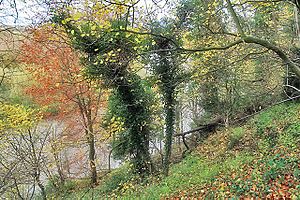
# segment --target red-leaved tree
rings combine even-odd
[[[88,156],[91,173],[91,180],[93,184],[97,184],[97,178],[95,158],[95,134],[100,131],[99,126],[101,118],[101,114],[106,106],[106,92],[100,87],[102,83],[91,80],[82,74],[82,65],[80,62],[78,53],[71,48],[61,31],[57,35],[52,27],[43,27],[32,31],[29,38],[21,45],[21,55],[19,59],[21,62],[26,63],[26,69],[30,74],[32,81],[26,88],[25,92],[39,105],[48,107],[46,114],[47,118],[53,118],[56,120],[63,120],[66,127],[69,127],[69,132],[73,133],[68,137],[75,139],[77,134],[83,133],[89,148]]]

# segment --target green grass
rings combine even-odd
[[[243,152],[241,155],[233,156],[228,158],[223,161],[217,160],[211,161],[207,159],[203,159],[197,155],[190,155],[180,163],[177,165],[175,165],[171,168],[170,175],[157,184],[151,185],[143,189],[143,193],[139,194],[138,192],[132,193],[127,194],[122,197],[125,199],[131,199],[135,197],[142,199],[158,199],[163,196],[167,196],[174,193],[189,189],[189,188],[196,187],[205,183],[209,181],[220,172],[239,168],[243,163],[248,162],[252,160],[252,156]]]
[[[93,189],[85,189],[73,191],[69,194],[61,198],[66,199],[92,199],[93,197],[99,199],[110,199],[114,197],[118,199],[159,199],[164,197],[197,195],[202,192],[214,199],[229,197],[233,198],[248,195],[267,195],[270,187],[268,180],[274,180],[287,174],[285,169],[289,169],[293,176],[300,176],[300,174],[297,163],[300,163],[299,153],[300,127],[300,104],[292,103],[289,103],[276,106],[256,116],[241,127],[231,127],[220,131],[216,134],[211,136],[205,141],[192,153],[179,163],[171,166],[169,177],[153,176],[141,182],[137,177],[131,174],[128,165],[126,165],[116,170],[102,180],[100,185]],[[290,193],[295,198],[300,194],[300,185],[292,188]],[[258,191],[254,192],[250,190],[253,184],[257,184]],[[213,191],[212,188],[216,186],[219,189]],[[251,173],[246,170],[252,169]],[[231,183],[225,187],[226,183]]]

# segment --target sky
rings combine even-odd
[[[46,19],[48,15],[46,7],[37,2],[40,2],[44,0],[0,0],[0,25],[5,26],[19,26],[36,25],[42,22]],[[143,7],[149,9],[155,9],[158,18],[164,17],[167,12],[166,0],[140,0],[137,6]]]
[[[23,26],[31,24],[36,24],[44,17],[37,14],[41,13],[46,13],[42,6],[38,5],[36,1],[34,0],[2,0],[0,6],[0,21],[1,25],[8,26]]]

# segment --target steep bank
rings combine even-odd
[[[108,176],[104,178],[99,186],[93,189],[83,188],[79,189],[74,183],[74,188],[70,188],[61,198],[68,199],[90,199],[94,198],[103,199],[187,199],[191,198],[206,199],[220,199],[224,198],[245,199],[255,198],[266,199],[295,199],[300,198],[300,146],[299,142],[300,138],[300,104],[294,103],[288,103],[273,107],[265,111],[251,119],[242,126],[225,128],[217,132],[209,137],[181,162],[171,167],[170,176],[165,178],[158,176],[153,176],[141,183],[138,178],[128,173],[129,166],[125,166],[119,169],[114,171]]]

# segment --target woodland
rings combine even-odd
[[[176,199],[300,199],[300,0],[292,0],[0,0],[0,199]]]

